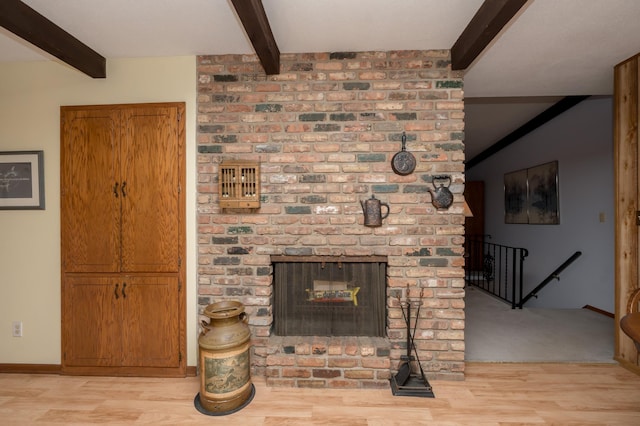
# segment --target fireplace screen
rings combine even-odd
[[[307,262],[288,262],[274,262],[274,322],[275,334],[282,336],[372,336],[384,337],[385,332],[386,308],[385,304],[386,282],[386,262],[331,262],[327,261]]]

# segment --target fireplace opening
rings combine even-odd
[[[385,337],[386,323],[386,258],[378,256],[368,257],[282,256],[272,256],[274,271],[274,334],[281,336],[362,336]]]

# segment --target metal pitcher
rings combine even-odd
[[[382,225],[382,220],[388,216],[390,209],[388,204],[376,199],[373,194],[370,199],[360,201],[363,209],[364,215],[364,225],[371,227],[377,227]],[[386,207],[386,212],[382,215],[382,207]]]

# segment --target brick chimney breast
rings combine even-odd
[[[400,300],[423,298],[419,317],[410,323],[416,327],[415,342],[425,374],[431,379],[463,380],[464,376],[464,271],[463,266],[464,112],[462,72],[451,70],[449,50],[423,51],[352,52],[281,54],[281,74],[265,76],[255,55],[197,56],[198,280],[198,312],[211,303],[230,298],[244,303],[252,334],[252,374],[265,377],[271,386],[346,388],[385,388],[407,350],[406,326],[400,307]],[[386,293],[386,337],[348,336],[276,336],[273,331],[274,303],[272,256],[383,256],[388,259]],[[218,166],[222,160],[250,160],[260,162],[260,207],[253,209],[220,209],[218,195]],[[431,203],[432,175],[450,175],[454,202],[447,211],[437,211]],[[390,212],[380,227],[365,227],[361,202],[372,195],[390,205]],[[406,135],[406,148],[417,159],[414,172],[403,177],[393,172],[390,161],[400,151],[403,131]]]

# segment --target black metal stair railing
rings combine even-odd
[[[510,304],[513,309],[522,306],[523,291],[524,261],[528,254],[526,248],[513,247],[487,242],[491,235],[468,237],[465,243],[465,279],[467,283],[482,289]]]
[[[579,257],[582,255],[582,251],[576,251],[572,256],[567,259],[564,263],[557,268],[546,278],[528,294],[522,298],[519,304],[519,308],[522,308],[525,303],[533,297],[537,298],[537,294],[547,285],[554,279],[560,280],[559,275],[563,271]]]

